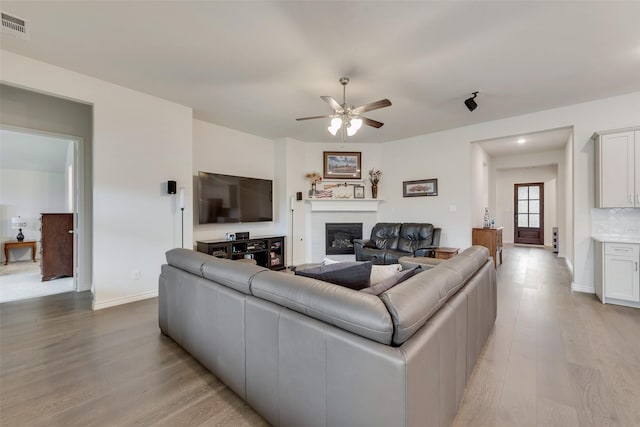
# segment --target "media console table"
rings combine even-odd
[[[281,270],[285,268],[285,236],[266,236],[251,239],[226,241],[227,240],[209,240],[197,241],[197,251],[209,254],[216,257],[230,259],[237,259],[248,258],[255,259],[256,264],[273,270]]]

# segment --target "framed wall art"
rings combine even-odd
[[[364,199],[365,197],[365,187],[360,185],[355,185],[354,188],[354,199]]]
[[[437,179],[425,179],[425,180],[403,181],[403,197],[435,196],[439,195],[438,194],[437,183]]]
[[[323,179],[361,179],[361,152],[331,152],[325,151],[323,154]]]

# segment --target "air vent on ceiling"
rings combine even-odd
[[[6,13],[2,12],[1,15],[2,27],[2,32],[14,35],[14,36],[28,40],[30,39],[29,32],[29,24],[26,20],[10,15]]]

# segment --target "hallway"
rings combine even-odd
[[[595,295],[571,292],[571,278],[564,262],[547,249],[508,245],[504,250],[504,263],[498,270],[498,314],[495,327],[479,360],[467,388],[454,426],[640,426],[640,346],[640,310],[612,305],[602,305]]]

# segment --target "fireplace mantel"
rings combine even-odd
[[[339,212],[364,212],[368,211],[373,212],[377,211],[379,204],[383,200],[379,199],[306,199],[306,202],[310,204],[312,212],[326,212],[330,211]]]

